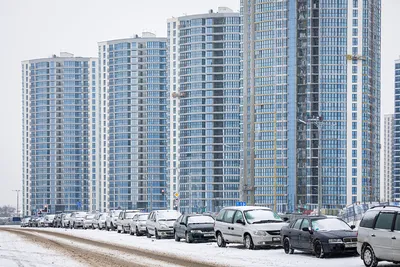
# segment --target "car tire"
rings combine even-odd
[[[373,250],[371,246],[367,245],[362,251],[362,256],[364,264],[367,267],[375,267],[378,265],[378,261]]]
[[[176,242],[180,242],[180,239],[176,231],[174,233],[174,239]]]
[[[140,232],[139,231],[137,226],[136,228],[136,236],[141,236]]]
[[[157,239],[161,239],[161,236],[158,235],[158,232],[156,228],[155,230],[155,238]]]
[[[146,229],[146,234],[147,238],[151,238],[151,234],[149,232],[147,228]]]
[[[111,230],[114,231],[115,231],[115,228],[112,222],[111,225]]]
[[[290,240],[288,237],[285,237],[283,244],[283,248],[285,253],[288,254],[292,254],[294,253],[294,249],[291,247]]]
[[[324,258],[325,256],[325,255],[324,251],[323,246],[320,240],[316,240],[314,243],[314,252],[316,257],[319,258]]]
[[[76,229],[78,228],[76,226],[75,223],[73,223],[73,227],[71,228]]]
[[[185,239],[186,243],[192,243],[193,241],[193,240],[190,236],[188,232],[186,232],[185,235]]]
[[[106,223],[105,227],[106,231],[109,231],[110,229]]]
[[[255,247],[252,239],[250,235],[248,234],[247,233],[244,237],[244,244],[247,249],[253,250]]]
[[[130,227],[129,232],[130,235],[134,235],[135,234],[133,230],[132,232],[132,227]]]
[[[223,234],[218,232],[217,235],[217,243],[218,247],[226,247],[226,243],[222,235]]]
[[[101,230],[102,230],[102,227],[101,229],[100,224],[98,224],[98,229]]]

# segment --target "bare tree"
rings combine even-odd
[[[15,214],[16,209],[14,207],[7,205],[3,205],[5,206],[0,206],[0,217],[9,217],[13,215],[14,214]]]

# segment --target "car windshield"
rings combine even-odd
[[[71,214],[67,214],[66,216],[65,214],[65,218],[67,218],[71,217]]]
[[[264,209],[254,209],[256,210],[252,210],[244,211],[244,215],[248,223],[253,224],[261,223],[265,223],[282,222],[282,220],[279,215],[274,212],[270,210]]]
[[[142,214],[144,215],[140,215],[138,219],[140,221],[146,221],[148,217],[148,214]]]
[[[106,219],[107,215],[106,214],[102,214],[100,218],[101,219]]]
[[[77,213],[75,216],[75,217],[80,218],[84,218],[86,215],[86,213]]]
[[[47,218],[49,220],[53,220],[55,216],[56,215],[48,215]]]
[[[210,216],[191,216],[189,217],[188,218],[188,224],[212,224],[214,223],[214,219]]]
[[[181,214],[177,212],[163,212],[158,214],[159,217],[159,221],[175,221]]]
[[[129,219],[133,218],[136,213],[134,212],[130,212],[132,213],[126,213],[126,218]]]
[[[112,214],[113,217],[118,217],[122,211],[118,210],[119,211],[113,211]]]
[[[320,219],[312,220],[312,226],[313,230],[318,231],[330,231],[343,230],[347,230],[352,231],[352,230],[348,224],[343,221],[339,219],[333,218],[329,218],[327,219]]]

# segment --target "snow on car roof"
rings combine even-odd
[[[264,210],[271,210],[271,209],[267,207],[257,206],[233,206],[229,207],[225,207],[224,209],[233,209],[242,211],[253,210],[261,209]]]

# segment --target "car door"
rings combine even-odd
[[[225,212],[221,225],[221,231],[226,242],[234,242],[234,238],[233,233],[234,235],[232,228],[234,228],[233,223],[233,218],[236,211],[236,210],[227,209]]]
[[[304,228],[311,229],[311,227],[310,222],[308,218],[304,218],[300,227],[299,232],[299,243],[298,245],[300,249],[305,250],[311,250],[311,241],[312,237],[310,231],[305,231],[303,230]]]
[[[400,213],[397,213],[396,219],[395,222],[391,239],[392,241],[393,259],[394,261],[399,262],[400,260]]]
[[[246,229],[246,225],[244,224],[243,223],[245,223],[242,211],[237,210],[235,213],[232,226],[231,227],[231,234],[233,242],[239,243],[243,242],[244,234]],[[237,223],[237,221],[241,221],[242,223]]]
[[[289,229],[288,234],[292,248],[299,248],[299,244],[300,236],[301,229],[300,229],[303,219],[297,219],[291,226]]]
[[[183,225],[181,225],[181,222],[185,222],[183,220],[183,218],[187,216],[182,215],[177,219],[176,224],[176,228],[175,230],[178,236],[179,237],[183,237]]]
[[[153,211],[149,216],[148,221],[147,219],[146,226],[147,228],[149,233],[153,235],[154,235],[154,230],[155,218],[155,214]]]
[[[392,260],[393,257],[392,240],[393,235],[392,228],[395,217],[395,212],[380,212],[376,220],[375,224],[374,229],[371,233],[371,240],[373,249],[375,254],[377,258],[385,260]]]

